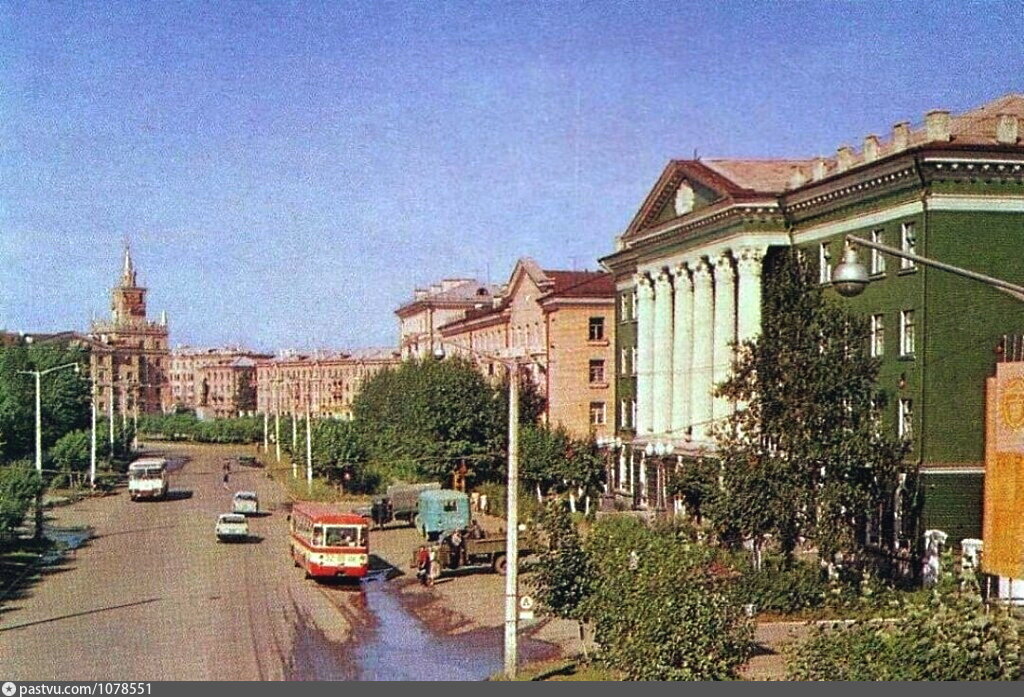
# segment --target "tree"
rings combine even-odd
[[[763,331],[755,341],[739,345],[731,376],[717,388],[717,394],[738,403],[734,415],[716,432],[722,469],[722,491],[714,506],[714,519],[722,536],[754,540],[756,566],[767,535],[774,535],[788,561],[801,535],[816,539],[821,558],[831,562],[838,552],[854,556],[863,548],[860,535],[868,519],[892,497],[907,445],[883,433],[878,413],[885,396],[877,390],[878,360],[867,356],[865,319],[827,301],[808,269],[792,249],[768,259],[763,307]]]
[[[55,468],[70,482],[72,473],[83,472],[89,467],[91,460],[91,433],[85,429],[67,433],[58,440],[50,452]]]
[[[464,461],[470,466],[470,476],[478,480],[486,480],[500,476],[503,452],[507,447],[507,399],[500,388],[489,384],[471,362],[458,358],[443,360],[427,359],[406,361],[396,368],[378,372],[364,384],[353,403],[354,424],[369,460],[413,465],[422,477],[446,480],[459,462]],[[525,388],[520,413],[524,424],[536,417],[530,413],[536,400],[529,396],[532,388]]]
[[[552,429],[546,425],[528,424],[520,428],[520,478],[534,487],[539,494],[569,492],[571,504],[575,511],[575,498],[583,496],[588,496],[595,493],[604,476],[604,464],[593,438],[574,438],[561,426]]]
[[[329,419],[322,419],[314,423],[312,437],[312,459],[315,474],[333,482],[342,482],[345,486],[360,490],[374,490],[377,483],[372,477],[368,478],[365,469],[366,453],[352,422]]]
[[[88,363],[87,353],[82,349],[58,345],[16,345],[0,347],[0,449],[0,457],[10,460],[33,455],[34,450],[35,416],[35,386],[32,377],[19,371],[44,370],[61,365],[76,362],[87,369]],[[70,370],[52,372],[41,381],[42,429],[43,448],[49,448],[62,436],[71,431],[87,427],[89,422],[89,384],[80,374]]]
[[[547,542],[547,549],[541,554],[533,581],[540,602],[556,616],[567,619],[583,620],[583,603],[592,594],[595,575],[590,558],[583,547],[581,537],[562,501],[553,499],[546,504],[540,519],[541,529]]]

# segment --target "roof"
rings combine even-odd
[[[432,489],[423,491],[419,494],[421,499],[442,501],[449,500],[468,499],[468,495],[461,491],[445,489]]]
[[[701,160],[702,164],[725,177],[740,187],[751,192],[772,193],[781,193],[788,188],[795,172],[812,166],[815,160],[725,159]]]
[[[949,112],[930,112],[914,127],[908,122],[898,122],[887,138],[869,135],[863,139],[860,150],[845,145],[837,148],[835,156],[798,159],[714,159],[670,160],[622,237],[628,238],[651,226],[659,220],[658,216],[675,194],[683,180],[692,179],[713,190],[719,198],[700,211],[714,210],[711,206],[728,207],[730,203],[775,198],[784,193],[912,148],[935,145],[947,147],[1020,147],[1024,142],[1024,94],[1010,93],[958,115],[949,115],[948,123],[949,139],[930,140],[927,123],[932,116],[941,116]],[[1015,143],[1000,142],[997,138],[997,126],[1002,115],[1017,118],[1018,137]]]
[[[393,347],[369,347],[363,348],[343,350],[329,349],[318,349],[310,352],[292,351],[284,351],[266,360],[259,361],[256,365],[281,364],[307,364],[337,362],[341,361],[354,362],[370,360],[400,360],[400,352]]]
[[[601,271],[547,271],[547,275],[555,279],[554,289],[545,295],[545,299],[552,297],[572,297],[576,298],[589,297],[613,297],[615,293],[614,275]]]
[[[501,292],[501,285],[482,283],[475,279],[444,279],[440,284],[427,289],[416,289],[414,298],[403,304],[396,310],[396,314],[406,314],[413,310],[426,305],[452,304],[457,305],[470,305],[481,302],[490,303],[492,297]]]

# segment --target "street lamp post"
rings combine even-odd
[[[80,372],[80,367],[78,363],[68,363],[41,371],[17,371],[21,374],[34,375],[35,385],[35,469],[42,479],[42,432],[41,409],[41,380],[42,376],[67,368],[74,368],[76,373]],[[42,510],[42,494],[41,487],[36,499],[35,522],[35,539],[41,538],[43,521]]]
[[[95,490],[96,484],[97,444],[97,418],[96,395],[96,387],[95,378],[91,378],[90,383],[91,426],[90,437],[90,488]]]
[[[503,359],[468,347],[458,346],[473,353],[501,363],[508,369],[509,381],[508,441],[506,535],[506,555],[504,638],[504,674],[509,679],[515,679],[517,670],[518,640],[518,628],[518,488],[519,396],[519,363],[515,360]],[[444,342],[436,339],[434,356],[439,359],[445,358]]]
[[[945,271],[980,282],[1005,292],[1020,301],[1024,301],[1024,287],[996,278],[965,269],[855,236],[850,235],[846,237],[847,244],[842,262],[836,265],[832,277],[832,284],[837,293],[845,297],[854,297],[861,294],[871,280],[867,270],[858,258],[856,246],[862,246]]]

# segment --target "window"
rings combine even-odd
[[[832,269],[831,260],[830,242],[822,242],[819,248],[819,282],[823,284],[827,284],[831,282]]]
[[[899,404],[898,427],[899,437],[905,441],[910,442],[913,438],[913,403],[911,399],[900,399]]]
[[[604,317],[589,317],[588,338],[591,341],[603,341],[605,337]]]
[[[629,350],[626,346],[620,349],[620,374],[624,376],[630,374],[629,371],[628,361],[629,355]]]
[[[619,424],[620,428],[629,428],[629,406],[627,400],[621,400],[620,407]]]
[[[915,352],[915,341],[914,314],[914,310],[902,310],[900,317],[900,344],[902,356],[913,356]]]
[[[637,374],[637,347],[631,347],[630,374],[634,376]]]
[[[630,294],[623,292],[620,296],[620,322],[626,322],[630,320],[629,311],[631,307]]]
[[[916,235],[915,224],[912,222],[902,224],[901,233],[901,250],[905,253],[916,254]],[[901,269],[912,269],[916,268],[916,264],[912,259],[901,258]]]
[[[630,425],[632,429],[636,427],[638,408],[637,402],[634,398],[632,401],[631,399],[630,418]]]
[[[636,320],[638,312],[639,293],[635,291],[631,293],[631,307],[630,320]]]
[[[590,402],[590,424],[596,426],[605,425],[606,421],[605,404],[604,402]]]
[[[885,257],[882,252],[876,249],[871,249],[871,274],[876,275],[884,274],[886,270]],[[871,234],[871,241],[879,244],[884,244],[884,230],[874,230]]]
[[[592,384],[605,383],[605,361],[602,359],[591,359],[589,362],[589,382]]]
[[[884,354],[884,314],[871,315],[870,332],[870,353],[871,357],[882,357]]]

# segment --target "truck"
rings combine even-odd
[[[507,539],[503,532],[496,535],[489,535],[480,530],[481,537],[472,537],[470,532],[460,532],[458,536],[450,534],[443,537],[434,548],[437,565],[433,575],[437,576],[445,571],[468,567],[488,567],[494,572],[504,576],[507,570]],[[521,534],[518,540],[518,549],[520,557],[531,554],[536,546],[531,539]]]
[[[376,498],[368,509],[359,512],[372,520],[375,528],[382,528],[387,524],[397,520],[409,525],[413,525],[419,509],[419,502],[420,494],[426,491],[440,490],[441,486],[438,482],[413,484],[398,484],[389,486],[384,496]]]

